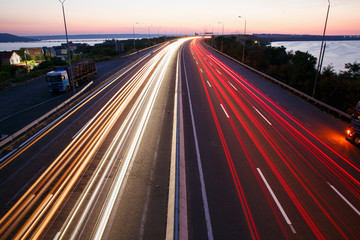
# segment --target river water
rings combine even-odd
[[[327,41],[323,63],[323,68],[331,64],[336,72],[347,70],[345,68],[345,63],[352,63],[356,62],[360,63],[360,41],[353,40],[355,41]],[[308,52],[312,55],[318,58],[320,53],[321,41],[291,41],[287,42],[272,42],[270,46],[277,47],[284,46],[287,51],[295,51],[299,50],[304,52]]]
[[[55,39],[53,40],[45,40],[33,42],[0,42],[0,51],[5,51],[18,50],[21,48],[31,48],[46,47],[50,47],[59,46],[63,43],[66,43],[66,39]],[[96,44],[100,44],[109,39],[100,38],[97,38],[93,39],[70,39],[68,40],[74,43],[86,43],[91,46],[92,46]],[[116,38],[116,40],[127,40],[124,38]]]

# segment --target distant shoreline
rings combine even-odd
[[[266,42],[292,41],[322,41],[322,35],[308,35],[304,34],[300,35],[292,34],[251,34],[255,37]],[[65,39],[65,35],[49,35],[19,36],[8,34],[0,34],[0,42],[28,42],[33,41],[52,40]],[[149,34],[93,34],[77,34],[75,35],[69,35],[69,40],[76,39],[117,39],[122,38],[126,39],[139,38],[149,38]],[[339,41],[360,40],[360,35],[326,35],[325,38],[326,41]],[[150,34],[150,38],[160,37],[164,34]]]
[[[280,42],[299,41],[322,41],[323,36],[321,35],[301,35],[281,34],[254,34],[255,37],[262,40],[269,42]],[[326,35],[324,40],[327,41],[355,41],[360,40],[360,35]]]
[[[161,35],[163,34],[158,35],[158,34],[124,34],[83,34],[79,35],[69,35],[68,37],[70,41],[76,39],[76,40],[87,39],[87,40],[92,39],[123,39],[142,38],[155,38],[163,36]],[[55,35],[33,36],[25,36],[27,37],[0,33],[0,42],[3,43],[29,42],[43,41],[50,40],[55,40],[66,39],[65,35]],[[174,36],[172,35],[167,35],[170,36]]]
[[[256,38],[271,40],[272,42],[277,41],[322,41],[322,35],[307,35],[285,34],[253,34]],[[102,38],[106,39],[121,38],[132,39],[134,36],[133,34],[81,34],[77,35],[69,35],[69,39],[95,39]],[[356,40],[360,40],[360,35],[326,35],[325,38],[326,41],[343,41]],[[30,36],[28,37],[41,40],[64,39],[66,35],[48,35],[50,36],[44,35],[46,36]],[[135,34],[135,39],[136,38],[148,38],[149,34]],[[158,34],[151,34],[150,38],[158,37]]]

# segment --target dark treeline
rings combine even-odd
[[[307,52],[296,51],[296,52],[291,51],[287,52],[285,47],[275,47],[267,46],[254,38],[247,38],[245,49],[245,64],[250,66],[275,78],[311,96],[312,94],[316,75],[317,59]],[[354,62],[345,64],[346,71],[341,71],[340,73],[336,73],[331,65],[324,67],[318,78],[316,89],[315,98],[321,101],[350,114],[353,113],[355,106],[360,99],[360,63]],[[228,55],[240,61],[242,60],[243,46],[243,42],[234,36],[225,36],[223,40],[223,52]],[[222,37],[220,36],[207,42],[220,51],[221,47]]]

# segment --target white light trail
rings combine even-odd
[[[154,88],[151,93],[150,92],[150,88],[145,89],[150,95],[146,102],[146,106],[140,122],[134,136],[133,141],[132,141],[126,157],[124,161],[123,166],[120,171],[117,175],[113,186],[107,201],[103,208],[102,213],[100,220],[97,225],[96,233],[91,237],[94,239],[101,239],[103,235],[115,202],[119,192],[128,167],[132,159],[135,157],[139,143],[143,134],[156,98],[157,94],[159,90],[168,66],[170,63],[170,59],[181,44],[173,44],[172,49],[168,49],[168,53],[164,59],[161,62],[158,67],[155,74],[153,74],[149,83],[153,83],[155,84]],[[144,104],[145,98],[143,98],[142,104]],[[161,70],[159,75],[159,70]]]
[[[97,227],[92,236],[93,239],[99,239],[103,235],[107,225],[116,200],[119,196],[120,189],[124,183],[124,180],[129,167],[136,154],[140,142],[156,98],[163,80],[171,58],[175,53],[183,41],[178,42],[168,46],[157,54],[154,58],[144,65],[133,77],[129,82],[134,81],[140,86],[148,79],[149,79],[141,92],[106,152],[99,165],[85,189],[72,212],[65,223],[57,237],[59,239],[63,239],[67,237],[66,232],[73,228],[70,239],[74,239],[80,237],[83,228],[91,214],[93,208],[97,201],[107,179],[106,177],[112,169],[113,165],[118,159],[120,152],[124,150],[124,144],[132,132],[131,142],[128,147],[126,157],[123,161],[121,167],[118,171],[112,185],[101,212],[97,221]],[[133,94],[136,94],[137,90],[133,90],[124,97],[128,102],[133,98]],[[117,119],[121,112],[120,109],[113,119]],[[107,108],[109,104],[108,102],[98,114]],[[92,196],[88,198],[91,191]],[[126,106],[125,101],[122,105]],[[86,130],[85,126],[82,132]],[[78,217],[74,217],[80,214],[82,214]],[[87,196],[87,201],[84,200]],[[123,87],[121,92],[124,91]]]

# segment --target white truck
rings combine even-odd
[[[46,73],[46,79],[48,86],[49,92],[65,92],[69,90],[74,86],[77,87],[79,83],[84,82],[91,78],[96,74],[96,70],[95,63],[89,60],[84,60],[72,65],[70,72],[70,68],[66,66],[62,67],[55,67],[53,71]]]

